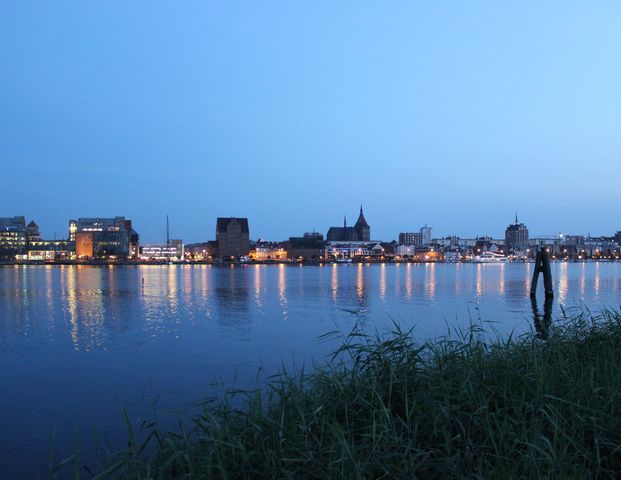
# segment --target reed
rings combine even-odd
[[[422,343],[396,325],[386,334],[368,334],[357,328],[342,339],[342,345],[327,365],[314,367],[311,372],[283,373],[270,379],[264,389],[232,392],[216,404],[206,405],[202,414],[193,418],[190,427],[182,422],[176,432],[159,431],[153,424],[138,435],[126,418],[130,436],[127,449],[106,457],[95,478],[168,479],[245,479],[268,478],[288,479],[465,478],[616,478],[621,468],[621,314],[608,310],[596,315],[586,311],[573,313],[555,323],[544,339],[535,334],[491,340],[475,326],[459,335]]]

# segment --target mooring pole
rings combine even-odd
[[[530,295],[531,297],[535,297],[537,288],[539,275],[540,271],[540,266],[542,263],[541,255],[541,251],[537,250],[535,260],[533,276],[531,284]]]
[[[542,259],[543,265],[542,265],[544,280],[545,298],[553,298],[554,296],[551,271],[549,255],[546,249],[542,253]]]
[[[539,274],[543,273],[544,280],[545,298],[553,298],[554,294],[549,255],[546,248],[544,246],[536,252],[535,267],[530,292],[531,297],[535,297],[538,283]]]

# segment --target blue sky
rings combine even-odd
[[[165,215],[170,214],[172,235],[188,242],[213,239],[216,216],[249,216],[252,238],[281,239],[314,229],[325,233],[330,225],[341,225],[344,213],[353,224],[362,201],[374,238],[389,239],[427,223],[434,227],[434,235],[501,235],[517,211],[534,236],[558,232],[608,234],[621,229],[619,216],[621,165],[621,2],[523,1],[367,2],[355,1],[45,2],[5,1],[0,4],[0,164],[2,180],[0,217],[22,214],[39,222],[45,237],[65,236],[69,217],[124,215],[132,219],[144,242],[165,240]]]

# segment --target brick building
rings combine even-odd
[[[221,258],[232,257],[237,258],[249,255],[250,248],[248,219],[235,217],[225,218],[220,217],[217,220],[216,230],[217,256]]]

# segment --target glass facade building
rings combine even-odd
[[[16,255],[22,255],[26,252],[27,242],[27,229],[24,215],[6,218],[0,218],[0,259],[9,260],[14,260]]]
[[[131,220],[127,220],[123,217],[116,217],[112,218],[79,218],[75,225],[75,254],[77,258],[88,259],[95,259],[118,258],[123,259],[134,257],[138,254],[138,235],[132,228]],[[74,225],[70,221],[70,240],[73,234],[72,229]]]

